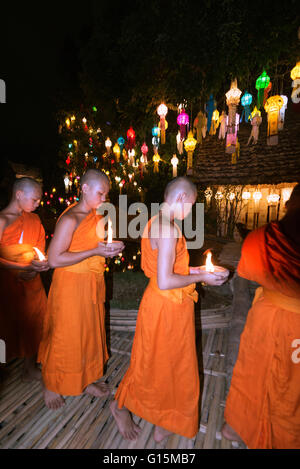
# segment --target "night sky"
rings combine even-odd
[[[0,77],[6,81],[7,104],[0,104],[1,134],[1,160],[7,159],[18,162],[39,166],[42,159],[56,158],[57,148],[57,127],[55,119],[55,113],[59,92],[63,94],[65,87],[73,87],[76,94],[78,66],[76,42],[88,34],[90,18],[89,2],[86,1],[79,6],[75,3],[66,2],[62,5],[57,2],[51,2],[48,8],[43,2],[38,9],[29,2],[19,3],[12,2],[1,19],[1,60]]]

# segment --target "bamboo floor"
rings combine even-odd
[[[109,409],[110,398],[100,399],[84,395],[65,398],[66,405],[55,411],[49,410],[44,404],[41,385],[39,382],[25,383],[21,381],[22,360],[14,360],[4,368],[0,385],[0,449],[7,449],[159,449],[232,449],[245,447],[235,442],[231,443],[221,437],[221,432],[225,402],[226,375],[225,366],[225,357],[227,352],[229,312],[206,310],[201,315],[202,330],[200,327],[200,318],[196,319],[197,331],[197,343],[201,388],[201,420],[198,434],[192,440],[175,434],[164,440],[162,444],[156,444],[153,438],[153,425],[134,415],[134,420],[142,429],[139,438],[133,442],[124,440],[119,432]],[[127,312],[115,310],[110,313],[110,323],[119,320],[119,324],[114,323],[112,328],[108,329],[108,342],[110,346],[110,357],[104,379],[111,386],[113,395],[130,363],[130,353],[134,334],[133,330],[124,330],[126,318],[131,321],[129,329],[131,329],[135,312]]]

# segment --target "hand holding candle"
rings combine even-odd
[[[222,285],[227,279],[229,275],[229,270],[221,266],[216,266],[211,262],[212,255],[210,251],[207,251],[206,264],[199,267],[190,267],[190,274],[195,274],[204,273],[202,281],[206,284],[215,286]]]
[[[108,224],[107,241],[99,242],[98,245],[99,255],[103,256],[104,257],[114,257],[120,253],[124,248],[125,247],[123,242],[119,241],[113,240],[113,237],[112,222],[110,218],[108,220]]]
[[[44,255],[38,248],[34,247],[33,248],[37,254],[38,258],[38,260],[36,259],[32,260],[30,267],[31,267],[33,271],[38,272],[50,270],[49,269],[48,261]]]

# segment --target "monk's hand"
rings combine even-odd
[[[198,267],[189,267],[189,273],[192,274],[197,274],[201,273],[201,269]]]
[[[50,269],[47,258],[46,260],[41,260],[43,261],[37,260],[33,260],[30,265],[33,271],[38,272],[46,271]]]
[[[18,277],[20,279],[26,281],[32,280],[37,274],[38,273],[32,270],[23,270],[19,272]]]
[[[219,286],[223,284],[227,280],[230,273],[227,269],[221,272],[208,272],[201,270],[201,282],[205,282],[205,284],[213,286]]]
[[[121,252],[122,252],[125,247],[124,243],[121,241],[116,241],[112,243],[104,243],[102,242],[98,243],[98,249],[97,247],[98,254],[102,256],[103,257],[109,257],[111,258],[116,256]]]

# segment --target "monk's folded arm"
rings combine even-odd
[[[158,267],[157,272],[157,281],[158,287],[162,290],[178,288],[184,287],[196,282],[204,281],[205,273],[183,275],[175,274],[173,270],[175,260],[176,252],[176,246],[177,240],[175,236],[168,238],[157,238],[158,254],[158,258],[157,263]]]
[[[48,256],[48,262],[50,267],[53,268],[68,266],[78,263],[89,257],[100,255],[99,249],[97,248],[79,252],[69,252],[68,250],[70,246],[73,234],[76,228],[76,220],[74,217],[64,216],[57,224],[54,235],[49,247]]]

